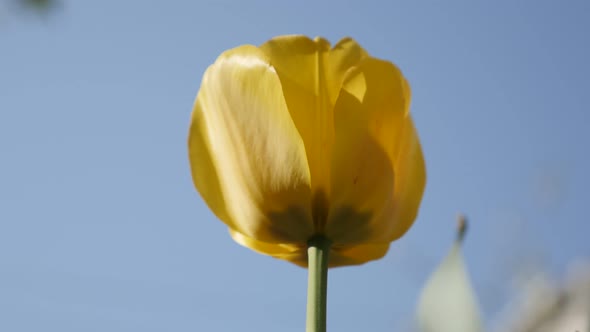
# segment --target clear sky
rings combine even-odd
[[[352,36],[373,55],[398,63],[413,86],[412,110],[427,162],[428,182],[418,220],[406,236],[394,244],[385,259],[361,266],[330,270],[328,328],[333,331],[409,331],[421,286],[453,242],[456,213],[465,212],[472,223],[463,249],[487,324],[491,323],[512,293],[511,280],[525,271],[540,269],[560,278],[573,260],[590,257],[588,210],[589,203],[590,78],[590,2],[586,1],[179,1],[65,1],[46,18],[26,15],[1,2],[0,11],[0,331],[302,331],[305,325],[306,269],[254,253],[232,242],[223,224],[216,220],[193,188],[187,158],[186,138],[191,107],[205,69],[224,50],[244,43],[259,44],[276,35],[296,33],[326,37],[334,43],[341,37]]]

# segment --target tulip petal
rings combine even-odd
[[[303,142],[291,118],[281,90],[281,84],[267,57],[256,47],[247,45],[223,53],[206,72],[194,107],[189,135],[189,155],[194,183],[200,193],[213,212],[230,227],[253,238],[272,243],[289,243],[306,241],[313,233],[310,204],[311,199],[310,176]]]
[[[271,256],[280,259],[289,261],[299,266],[307,268],[307,244],[286,244],[270,243],[256,240],[230,228],[230,235],[236,242],[259,253]],[[381,258],[387,253],[390,244],[387,243],[383,244],[371,244],[337,247],[332,247],[329,256],[329,267],[337,267],[342,266],[357,265]]]
[[[304,36],[283,36],[271,40],[259,47],[270,59],[271,63],[276,70],[281,82],[286,102],[294,123],[303,140],[310,169],[312,192],[319,197],[314,197],[314,202],[322,201],[322,197],[329,197],[330,163],[331,148],[334,140],[333,115],[333,108],[346,73],[354,65],[367,56],[366,52],[353,40],[349,38],[343,39],[332,49],[327,41],[321,38],[312,40]],[[321,232],[325,220],[318,221],[320,215],[327,214],[315,211],[316,229]],[[324,206],[317,209],[328,208]]]
[[[307,267],[307,247],[304,243],[299,245],[295,244],[284,244],[263,242],[252,238],[230,228],[229,230],[230,234],[234,241],[243,246],[262,254],[268,255],[280,259],[289,261],[302,267]]]
[[[389,242],[398,237],[410,227],[415,218],[425,183],[425,170],[419,143],[409,113],[410,93],[408,85],[398,68],[388,62],[372,58],[366,58],[354,69],[348,73],[334,110],[335,128],[335,141],[332,160],[331,205],[326,232],[329,238],[340,243],[380,243]]]
[[[393,223],[389,239],[387,240],[392,241],[401,237],[411,226],[417,216],[426,181],[426,175],[425,164],[417,133],[413,123],[407,122],[402,131],[399,147],[395,156],[394,168],[396,172],[394,190],[394,200],[386,208],[376,222],[376,224],[384,224],[393,221],[400,221]]]
[[[389,248],[389,243],[381,243],[377,244],[362,244],[337,248],[339,247],[334,247],[330,253],[330,267],[334,267],[365,264],[364,263],[382,258],[387,252]]]

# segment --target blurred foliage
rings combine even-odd
[[[583,260],[571,262],[567,275],[560,281],[553,280],[546,271],[540,270],[529,272],[526,278],[520,281],[512,292],[511,299],[503,305],[503,309],[497,317],[487,317],[493,332],[555,332],[559,331],[590,332],[590,262]],[[478,296],[472,287],[467,264],[464,260],[461,246],[467,225],[464,218],[460,216],[457,237],[449,252],[432,273],[423,287],[416,310],[417,326],[413,331],[424,332],[481,332],[490,328],[485,329],[484,319],[480,314]]]
[[[31,14],[40,15],[44,16],[50,14],[62,6],[61,0],[0,0],[0,12],[5,12],[6,15],[11,13],[24,15],[25,14]]]
[[[459,216],[457,232],[457,237],[449,252],[432,274],[424,286],[418,303],[417,314],[418,323],[420,332],[483,332],[477,297],[472,286],[462,252],[461,245],[467,229],[467,224],[465,216]]]
[[[47,12],[57,7],[59,1],[55,0],[18,0],[18,1],[22,7],[32,10],[36,10],[40,12]]]

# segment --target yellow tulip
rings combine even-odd
[[[307,241],[315,235],[323,235],[331,241],[329,263],[330,267],[360,264],[383,257],[392,241],[402,236],[410,227],[416,217],[425,184],[425,167],[417,134],[409,113],[410,88],[399,69],[391,63],[372,57],[352,39],[346,37],[331,48],[329,42],[321,38],[310,39],[304,36],[280,36],[259,46],[245,45],[226,51],[206,70],[194,106],[188,139],[189,156],[194,184],[206,203],[216,216],[227,225],[234,240],[250,249],[307,267]]]

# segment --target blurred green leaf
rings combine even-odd
[[[13,0],[14,3],[22,10],[27,12],[31,12],[44,15],[50,13],[58,8],[61,4],[59,0]]]
[[[419,301],[417,314],[419,330],[423,332],[479,332],[483,331],[476,297],[469,279],[461,250],[461,240],[457,239],[450,251],[428,280],[422,291]]]
[[[53,0],[21,0],[21,1],[23,5],[33,9],[42,10],[47,10],[56,4]]]

